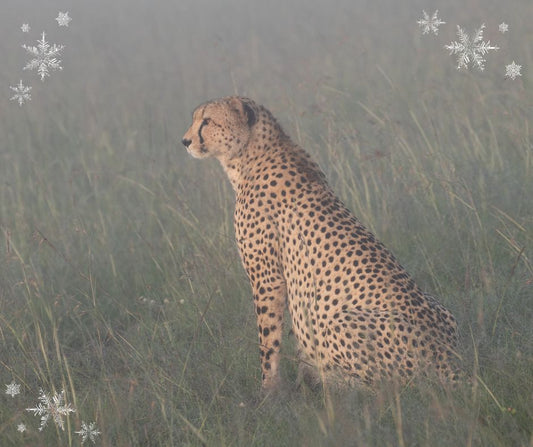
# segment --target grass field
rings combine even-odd
[[[22,385],[19,396],[0,395],[0,446],[80,445],[81,422],[95,422],[100,432],[96,446],[533,446],[533,75],[533,5],[530,0],[452,0],[444,2],[352,0],[273,2],[244,1],[73,1],[67,6],[57,0],[4,0],[0,14],[1,86],[0,127],[0,387],[13,381]],[[232,229],[233,192],[217,161],[193,161],[179,142],[196,105],[210,98],[236,93],[247,95],[268,106],[289,134],[316,158],[344,203],[390,248],[423,288],[438,297],[459,319],[463,367],[475,380],[450,391],[426,382],[403,388],[335,393],[292,390],[278,401],[257,402],[260,383],[258,345],[249,285],[239,260]],[[456,70],[456,59],[442,47],[456,39],[456,24],[471,32],[486,22],[484,38],[501,48],[488,54],[485,70]],[[44,29],[50,42],[64,44],[63,67],[41,83],[35,72],[21,71],[28,58],[20,45],[34,43]],[[40,388],[47,393],[61,392],[77,411],[66,418],[64,432],[51,421],[39,432],[39,418],[24,409],[37,406]],[[421,34],[415,20],[437,8],[444,21],[438,36]],[[283,374],[289,389],[297,377],[293,342],[288,336],[283,350]],[[32,86],[32,100],[22,106],[8,100],[19,79]],[[523,66],[521,78],[505,79],[505,66],[514,60]],[[58,28],[54,18],[67,8],[73,20],[68,28]],[[498,33],[498,23],[509,23],[509,33]],[[29,23],[32,31],[22,34],[20,24]],[[23,434],[16,430],[21,422],[28,428]]]

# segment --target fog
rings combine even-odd
[[[6,97],[12,92],[8,88],[22,79],[33,86],[32,103],[26,106],[28,113],[41,113],[55,102],[65,104],[70,101],[81,107],[92,107],[88,114],[122,114],[137,108],[147,108],[176,125],[185,119],[195,105],[209,98],[237,93],[250,96],[267,105],[287,120],[291,120],[291,103],[305,108],[319,107],[324,86],[338,90],[340,100],[347,95],[358,101],[377,92],[381,85],[368,82],[376,77],[385,82],[384,73],[396,83],[416,81],[421,69],[432,63],[434,70],[448,70],[454,74],[455,60],[441,47],[455,38],[456,23],[471,30],[483,23],[492,28],[505,19],[511,24],[508,47],[520,42],[533,15],[533,3],[526,1],[502,2],[498,0],[454,0],[441,3],[416,0],[399,2],[391,0],[336,0],[329,2],[313,0],[275,1],[215,0],[181,1],[98,0],[66,2],[46,0],[2,0],[0,19],[0,45],[2,57],[0,79]],[[62,60],[63,69],[41,83],[35,73],[21,70],[28,58],[21,44],[35,44],[44,29],[48,42],[66,45]],[[416,22],[421,17],[423,8],[431,14],[436,8],[447,22],[438,36],[422,36]],[[68,11],[72,20],[69,27],[58,27],[55,19],[58,11]],[[526,64],[531,61],[531,43],[522,43],[527,51],[511,55]],[[0,115],[11,113],[14,105],[4,101]],[[486,31],[485,38],[494,40],[501,37],[493,29]],[[427,89],[430,81],[420,77],[418,91]],[[27,22],[31,27],[30,33],[21,33],[20,25]]]
[[[22,383],[21,398],[0,398],[0,445],[71,445],[82,420],[96,421],[102,446],[165,445],[530,445],[531,437],[532,310],[533,123],[533,0],[172,0],[0,0],[0,381]],[[460,325],[466,373],[483,381],[449,393],[435,387],[382,389],[382,394],[296,392],[297,351],[284,341],[282,367],[291,391],[277,403],[257,400],[261,379],[254,305],[249,284],[237,253],[232,220],[234,192],[216,160],[199,161],[190,157],[180,142],[197,104],[230,94],[247,95],[271,110],[289,135],[318,161],[339,198],[398,258],[421,287],[451,309]],[[38,401],[39,390],[61,392],[77,408],[65,431],[50,427],[38,432],[39,419],[26,410]],[[485,69],[457,69],[458,59],[443,47],[458,39],[457,25],[471,36],[485,23],[483,41],[500,47],[485,54]],[[64,45],[58,68],[42,81],[35,70],[22,70],[32,57],[23,46],[35,46],[45,31],[48,44]],[[424,9],[431,16],[437,8],[443,25],[424,36],[417,23]],[[12,89],[20,82],[32,88],[31,99],[19,106]],[[513,61],[522,66],[522,75],[513,80],[505,76],[505,67]],[[73,18],[68,27],[58,25],[55,19],[61,10]],[[16,423],[27,422],[28,433],[18,433]],[[504,35],[498,29],[503,21],[510,27]]]

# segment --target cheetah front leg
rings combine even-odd
[[[282,337],[283,321],[283,317],[286,299],[286,287],[285,282],[282,276],[278,274],[271,274],[264,277],[253,287],[254,300],[259,338],[260,353],[262,376],[262,390],[263,394],[267,394],[279,388],[281,382],[279,370],[281,341]]]
[[[248,276],[252,289],[258,330],[262,379],[261,394],[266,395],[278,389],[281,384],[279,367],[284,313],[287,299],[287,287],[280,260],[279,237],[276,227],[270,219],[266,223],[261,215],[257,221],[243,219],[246,215],[241,206],[244,201],[237,200],[235,215],[235,222],[236,238],[242,262]],[[256,232],[247,231],[254,227]]]

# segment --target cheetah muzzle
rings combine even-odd
[[[457,324],[452,314],[432,297],[423,292],[385,246],[370,233],[336,196],[327,183],[323,172],[304,150],[292,142],[269,111],[248,98],[226,97],[202,104],[193,112],[193,123],[181,140],[191,155],[197,158],[215,157],[219,160],[228,176],[236,195],[234,222],[240,256],[252,287],[259,338],[263,390],[268,392],[279,385],[279,368],[284,310],[288,309],[303,362],[323,381],[331,380],[349,384],[363,383],[371,386],[383,380],[398,380],[405,382],[420,372],[432,370],[443,380],[452,379],[455,373],[453,352],[457,336]]]

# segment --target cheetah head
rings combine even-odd
[[[252,128],[256,121],[256,104],[251,100],[246,98],[231,96],[207,102],[197,107],[193,113],[193,120],[192,124],[183,137],[182,142],[190,155],[196,158],[205,158],[213,156],[219,158],[230,159],[238,155],[247,145],[251,136]]]

